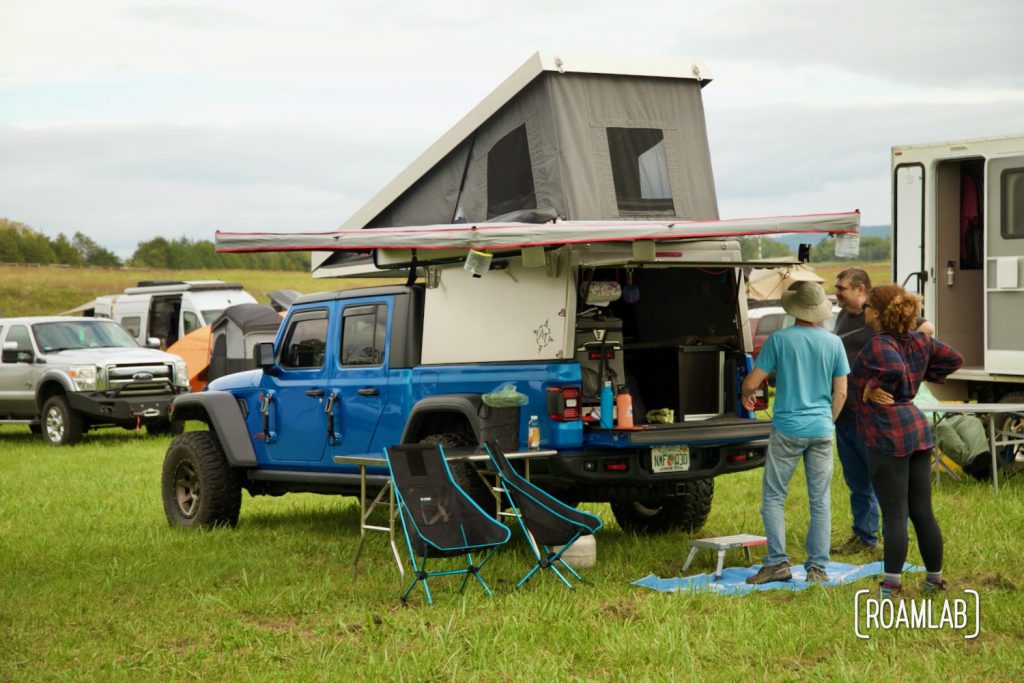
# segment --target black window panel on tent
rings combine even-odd
[[[496,143],[488,153],[487,166],[487,182],[488,218],[517,210],[537,208],[533,174],[526,128],[525,124],[515,129]]]
[[[610,159],[618,209],[624,212],[652,212],[674,214],[674,204],[672,198],[665,152],[663,131],[659,129],[633,128],[619,128],[609,127],[607,131]]]

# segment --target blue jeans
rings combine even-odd
[[[879,504],[873,488],[869,472],[867,450],[862,439],[858,435],[856,425],[846,425],[836,424],[837,450],[845,482],[850,491],[850,504],[853,521],[853,533],[866,544],[873,546],[879,542],[878,532],[880,519]]]
[[[830,503],[830,484],[833,470],[832,437],[799,437],[787,435],[772,428],[764,471],[761,513],[768,542],[768,552],[764,559],[764,565],[769,566],[790,561],[786,551],[786,536],[784,506],[788,491],[788,485],[799,461],[804,461],[810,511],[810,522],[806,538],[807,568],[814,566],[824,569],[829,557],[831,534]]]

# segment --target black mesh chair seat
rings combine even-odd
[[[454,481],[440,445],[409,444],[393,446],[385,449],[404,533],[415,578],[402,595],[403,602],[417,583],[422,581],[429,604],[432,600],[427,579],[433,576],[463,574],[462,591],[470,576],[474,576],[490,596],[491,591],[479,574],[479,570],[492,556],[496,548],[506,543],[512,534],[508,528],[494,519],[474,502]],[[468,565],[464,568],[432,572],[426,571],[426,560],[436,558],[448,558],[464,556]],[[473,552],[484,552],[483,560],[474,565]]]
[[[578,579],[583,580],[579,573],[566,562],[562,556],[580,537],[596,533],[604,525],[600,518],[590,513],[573,508],[527,480],[514,469],[496,441],[489,441],[484,445],[498,472],[502,488],[513,514],[517,519],[528,540],[537,562],[517,584],[516,589],[528,581],[538,570],[549,569],[567,586],[572,589],[572,585],[557,568],[560,564]],[[562,546],[558,551],[552,550],[551,546]]]

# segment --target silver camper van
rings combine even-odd
[[[119,294],[99,297],[93,303],[93,308],[84,314],[113,319],[118,322],[142,345],[158,345],[162,348],[168,348],[181,337],[216,320],[227,306],[257,302],[239,283],[231,283],[218,280],[199,281],[143,281]],[[150,341],[155,338],[159,344]]]
[[[982,401],[1024,402],[1024,193],[1024,135],[893,147],[891,160],[894,239],[893,279],[924,296],[926,317],[934,322],[937,336],[954,347],[964,356],[964,368],[950,376],[948,385],[935,393],[942,399],[976,398]]]

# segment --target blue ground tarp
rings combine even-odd
[[[805,569],[801,564],[791,567],[793,578],[786,582],[773,582],[757,585],[746,584],[744,580],[758,571],[761,566],[724,568],[721,579],[716,580],[713,573],[703,574],[687,577],[661,578],[651,575],[631,583],[635,585],[662,592],[676,592],[680,591],[709,592],[724,594],[746,594],[753,591],[782,590],[796,591],[805,589],[813,585],[831,586],[853,582],[866,577],[879,576],[883,573],[882,563],[878,561],[862,565],[854,565],[835,562],[830,562],[825,566],[830,581],[818,584],[807,582]],[[924,571],[923,567],[905,564],[904,572],[917,572]]]

